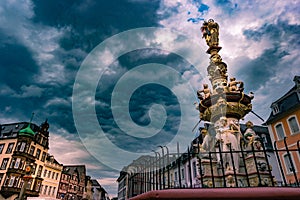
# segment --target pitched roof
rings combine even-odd
[[[18,133],[22,130],[26,129],[29,125],[29,123],[27,122],[17,122],[19,123],[2,124],[0,126],[0,138],[10,138],[17,137]],[[31,123],[30,126],[30,130],[31,128],[33,132],[37,132],[39,130],[39,126],[38,126],[35,124]]]
[[[95,179],[91,179],[92,185],[93,186],[97,186],[101,187],[101,186],[97,180]]]
[[[61,164],[55,159],[53,155],[48,154],[46,158],[46,160],[51,162],[55,164],[61,165],[63,164]]]
[[[293,80],[295,83],[295,85],[285,94],[280,98],[271,104],[271,108],[277,106],[279,110],[277,113],[271,112],[269,117],[266,122],[266,124],[270,124],[273,121],[280,118],[280,117],[284,116],[284,114],[299,107],[300,109],[300,76],[295,76]]]
[[[78,173],[78,178],[80,183],[81,182],[85,184],[86,174],[86,170],[85,165],[67,165],[63,166],[63,173],[66,174],[73,175],[71,174]]]

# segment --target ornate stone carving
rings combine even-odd
[[[198,90],[197,93],[198,98],[201,100],[202,100],[206,99],[210,97],[211,93],[210,89],[208,88],[208,84],[203,84],[203,88],[202,90]]]
[[[244,87],[244,83],[241,81],[236,81],[236,78],[232,77],[231,79],[230,77],[230,83],[229,81],[228,86],[229,92],[243,92],[244,88],[243,85]]]
[[[204,21],[203,26],[202,25],[201,29],[203,36],[204,39],[205,37],[206,42],[209,47],[218,46],[219,42],[219,27],[218,23],[216,23],[213,19],[209,19],[208,22]]]

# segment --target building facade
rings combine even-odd
[[[300,76],[295,76],[293,80],[295,84],[287,93],[277,100],[271,104],[272,111],[266,123],[268,126],[272,139],[276,146],[280,150],[284,150],[288,147],[290,149],[295,149],[299,148],[300,134]],[[283,170],[282,173],[283,182],[287,184],[296,183],[295,176],[296,176],[299,182],[300,178],[300,153],[296,150],[287,152],[279,152],[279,157],[278,162],[282,167]]]
[[[59,183],[61,175],[62,169],[63,169],[63,165],[61,164],[56,160],[55,160],[54,156],[48,154],[45,160],[44,167],[42,174],[43,179],[42,186],[39,196],[44,198],[48,197],[49,198],[53,198],[55,199],[57,195]]]
[[[117,180],[118,184],[118,199],[121,200],[125,200],[128,195],[127,196],[128,190],[128,180],[129,176],[127,172],[126,167],[124,167],[120,173],[120,174]]]
[[[83,199],[86,185],[86,170],[85,165],[66,165],[68,166],[63,166],[63,169],[61,173],[61,178],[59,184],[57,196],[58,199],[73,200],[79,200]]]
[[[25,176],[27,185],[26,189],[25,196],[38,196],[41,188],[43,179],[41,175],[43,169],[44,163],[49,147],[48,136],[49,138],[49,125],[47,120],[39,126],[31,123],[24,122],[0,125],[0,186],[1,188],[0,193],[3,198],[13,198],[18,196],[24,184]],[[29,176],[27,176],[25,170],[27,166],[31,166],[31,172]]]
[[[96,179],[91,179],[92,185],[93,198],[91,199],[96,200],[108,200],[109,198],[107,192],[105,190],[99,183]]]

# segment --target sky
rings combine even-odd
[[[35,113],[33,123],[40,124],[47,118],[50,124],[50,152],[62,164],[86,164],[88,175],[98,180],[111,196],[117,196],[117,185],[116,180],[122,168],[140,155],[151,154],[151,150],[160,151],[159,145],[167,145],[171,152],[175,152],[176,143],[180,141],[180,147],[183,152],[195,135],[191,130],[199,120],[199,114],[192,104],[197,101],[196,90],[201,89],[204,82],[209,84],[206,69],[209,63],[209,55],[205,53],[207,48],[200,30],[203,20],[214,19],[220,26],[220,54],[228,67],[229,77],[233,77],[244,82],[245,93],[254,92],[253,111],[266,120],[271,112],[270,105],[293,87],[293,77],[300,74],[300,12],[300,3],[296,0],[279,1],[275,0],[122,0],[67,0],[63,1],[3,0],[0,4],[0,104],[0,124],[30,120],[31,112]],[[257,125],[263,122],[250,112],[241,123],[251,120]]]

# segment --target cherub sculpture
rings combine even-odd
[[[250,151],[252,144],[257,148],[260,148],[260,142],[258,141],[258,137],[254,130],[253,129],[253,123],[251,121],[247,121],[249,122],[246,122],[246,126],[247,128],[244,134],[244,139],[245,143],[244,145],[245,149],[249,149]]]
[[[210,89],[208,88],[208,84],[203,84],[203,90],[199,90],[197,91],[197,95],[200,100],[202,100],[206,99],[210,97],[211,93]],[[203,95],[201,94],[202,92],[203,94]]]
[[[244,85],[242,81],[236,81],[236,80],[233,76],[231,79],[230,77],[230,82],[228,84],[228,88],[230,92],[243,92],[244,89],[243,86]]]

